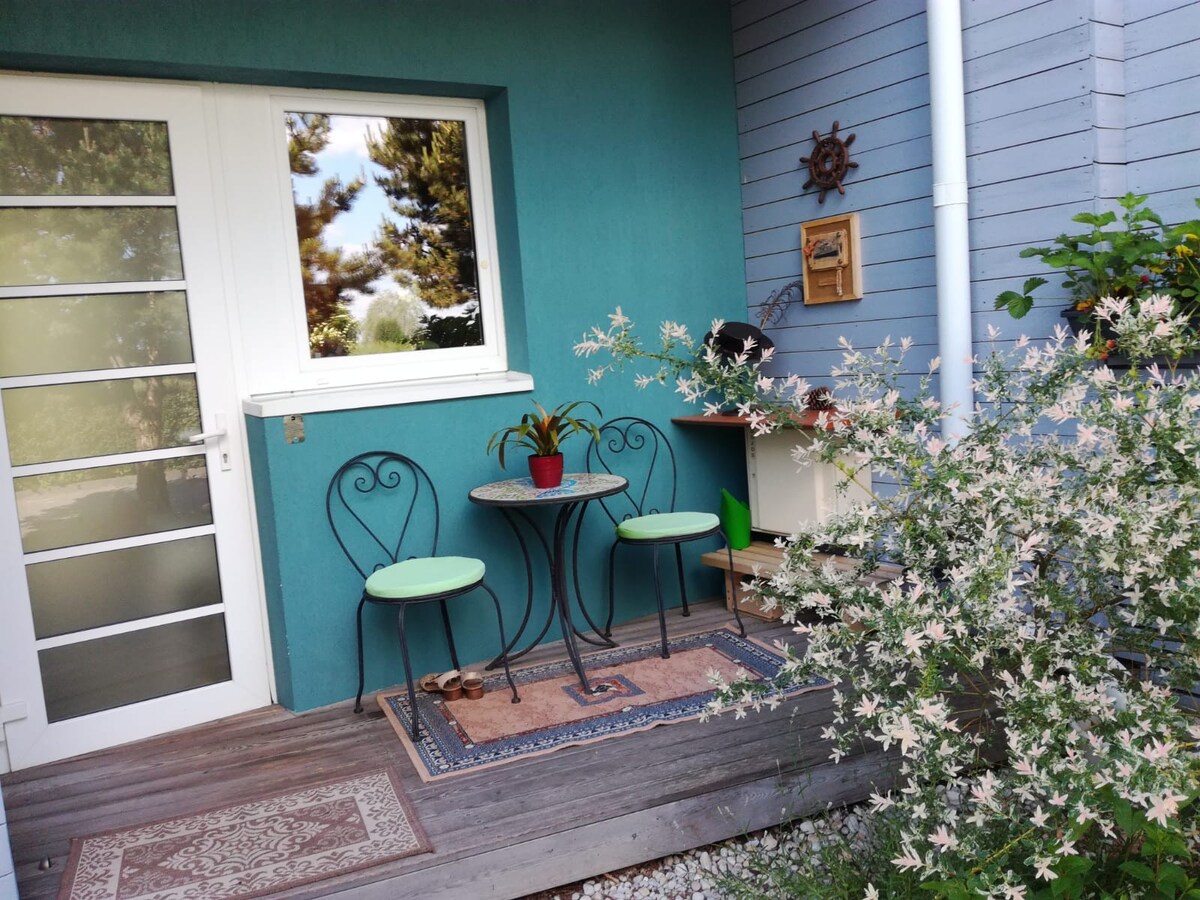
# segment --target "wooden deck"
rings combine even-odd
[[[830,720],[828,691],[799,696],[775,712],[669,725],[429,784],[422,783],[377,706],[356,717],[349,702],[298,715],[273,707],[161,737],[5,776],[2,783],[22,900],[55,897],[72,837],[194,812],[393,764],[435,851],[299,888],[285,896],[441,900],[514,898],[779,823],[785,818],[864,798],[886,769],[876,752],[831,765],[818,731]],[[690,620],[672,613],[669,624],[673,636],[723,625],[729,617],[719,600],[694,605]],[[657,639],[657,621],[652,617],[617,628],[614,637],[623,644]],[[788,628],[747,618],[747,630],[759,637],[784,636]],[[562,655],[559,644],[530,653],[530,662]],[[39,872],[38,862],[48,857],[52,866]]]

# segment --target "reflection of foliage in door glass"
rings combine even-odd
[[[170,195],[173,191],[166,122],[155,122],[0,116],[0,195],[21,196],[74,195]]]
[[[181,291],[156,292],[7,298],[0,302],[0,377],[20,376],[138,366],[179,364],[193,361],[185,294]]]
[[[0,209],[0,285],[87,284],[133,281],[158,281],[183,279],[183,272],[176,213],[173,207],[15,207]]]
[[[19,465],[183,446],[189,435],[200,431],[200,416],[194,375],[169,375],[7,389],[4,397],[9,446],[13,465]]]
[[[13,480],[24,551],[31,552],[209,524],[212,520],[206,463],[203,456],[190,456],[18,477]]]
[[[479,345],[484,342],[480,322],[475,242],[468,183],[464,123],[459,121],[288,113],[286,122],[311,356],[340,356]]]

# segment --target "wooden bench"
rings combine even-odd
[[[747,549],[733,551],[733,569],[736,574],[753,578],[756,574],[761,577],[769,577],[779,569],[783,561],[785,550],[768,541],[754,541]],[[776,620],[782,616],[782,609],[777,606],[766,612],[753,589],[747,590],[739,584],[738,608],[742,612],[761,619]],[[702,554],[700,562],[727,572],[729,568],[729,557],[727,552],[723,549]],[[903,570],[899,565],[883,564],[867,579],[871,581],[878,582],[891,580],[899,576]],[[813,556],[819,565],[830,559],[834,565],[848,571],[857,565],[856,561],[848,557],[818,553]],[[732,611],[733,606],[732,594],[728,578],[725,582],[726,608]]]

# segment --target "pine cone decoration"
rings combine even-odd
[[[829,388],[825,387],[818,387],[808,392],[806,396],[806,405],[808,410],[818,411],[831,410],[835,408],[833,396]]]

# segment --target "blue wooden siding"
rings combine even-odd
[[[1200,4],[1178,0],[1143,0],[1128,5],[1125,32],[1126,143],[1128,187],[1136,192],[1152,194],[1151,206],[1170,222],[1200,216],[1193,199],[1200,195]]]
[[[811,379],[827,378],[841,334],[862,347],[888,336],[912,335],[918,348],[911,358],[916,372],[936,350],[928,71],[924,3],[916,0],[743,0],[732,5],[749,316],[771,292],[800,276],[799,224],[805,220],[853,210],[861,214],[865,299],[808,308],[795,304],[772,334],[779,346],[780,366]],[[1200,39],[1196,4],[1163,0],[1138,6],[1139,21],[1125,26],[1121,4],[1108,0],[963,0],[963,36],[967,126],[973,324],[977,347],[993,322],[1009,336],[1049,334],[1060,319],[1055,289],[1042,288],[1042,302],[1019,324],[992,309],[995,295],[1046,269],[1036,260],[1021,260],[1018,252],[1072,228],[1071,215],[1109,202],[1130,188],[1159,191],[1179,210],[1200,170],[1195,134],[1200,133],[1200,54],[1173,46]],[[847,194],[818,205],[815,191],[804,192],[800,157],[808,154],[814,129],[825,134],[834,120],[856,135],[852,153],[861,166],[846,180]],[[1126,150],[1126,90],[1153,93],[1161,115],[1139,110],[1129,129],[1130,141],[1145,138],[1149,148]],[[1126,59],[1169,60],[1174,72],[1125,73]]]
[[[751,308],[800,275],[799,223],[846,210],[861,213],[865,286],[869,300],[802,308],[794,305],[773,333],[779,346],[779,365],[815,381],[829,382],[829,368],[838,361],[837,340],[843,333],[859,344],[873,343],[886,334],[911,334],[921,343],[932,348],[934,332],[929,96],[924,7],[922,0],[839,0],[829,3],[747,0],[732,6],[747,285],[746,303]],[[806,177],[798,160],[811,149],[813,131],[826,134],[836,119],[843,135],[856,133],[852,156],[860,165],[846,181],[847,195],[830,194],[821,206],[814,191],[801,190]]]

